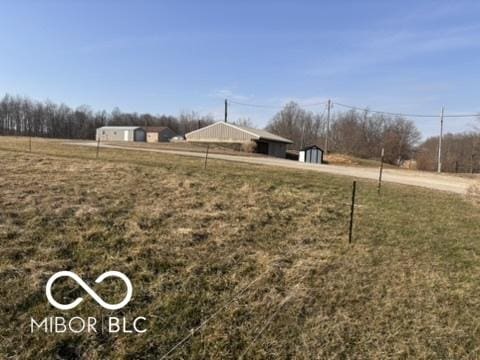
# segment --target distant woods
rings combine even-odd
[[[94,139],[96,128],[106,125],[131,126],[167,126],[180,135],[213,123],[214,119],[210,116],[199,116],[196,112],[182,113],[178,116],[141,114],[122,112],[117,108],[110,112],[104,111],[94,111],[87,106],[82,106],[74,109],[64,104],[56,104],[49,101],[41,102],[18,96],[5,95],[0,101],[0,135],[31,136],[51,138],[84,139]],[[401,117],[387,116],[351,110],[346,112],[333,112],[330,120],[329,143],[329,151],[370,159],[378,159],[381,153],[381,149],[385,147],[385,162],[398,165],[406,160],[415,159],[419,169],[433,171],[437,168],[438,137],[432,137],[420,144],[420,133],[412,121]],[[323,148],[326,136],[326,114],[307,111],[294,102],[289,102],[269,121],[266,129],[271,132],[290,139],[295,143],[290,147],[297,150],[305,146],[316,144]],[[447,172],[480,173],[480,132],[444,135],[442,157],[442,169]],[[248,117],[231,122],[241,125],[254,127]]]
[[[458,134],[447,134],[443,136],[442,153],[442,171],[448,172],[469,173],[480,173],[480,133],[469,132]],[[416,157],[418,169],[422,170],[435,171],[437,168],[438,146],[438,137],[430,137],[418,147]]]
[[[63,104],[59,105],[48,101],[44,102],[34,101],[25,97],[5,95],[0,101],[0,135],[33,136],[51,138],[84,139],[94,139],[96,128],[106,125],[143,126],[167,126],[179,134],[185,133],[213,123],[213,118],[206,116],[200,116],[195,113],[182,113],[178,117],[163,115],[157,115],[130,113],[126,113],[116,109],[110,112],[100,111],[95,112],[87,106],[83,106],[73,109]]]
[[[412,121],[399,117],[371,114],[367,112],[353,111],[337,112],[330,118],[329,143],[329,151],[365,158],[379,158],[383,146],[385,150],[385,161],[394,164],[398,164],[413,157],[414,150],[420,139],[420,133]],[[323,148],[327,134],[327,126],[325,113],[317,114],[302,109],[298,104],[291,102],[273,117],[266,129],[294,141],[294,148],[298,150],[304,146],[316,144]]]

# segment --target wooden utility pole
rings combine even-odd
[[[440,132],[438,150],[438,161],[437,172],[440,173],[441,173],[442,169],[442,144],[443,132],[444,112],[445,108],[446,107],[442,106],[440,120]]]
[[[352,243],[353,231],[354,210],[355,206],[356,186],[356,181],[353,181],[352,190],[352,195],[351,210],[350,215],[349,234],[349,241],[350,245]]]
[[[383,167],[384,163],[384,148],[382,148],[381,153],[381,161],[379,174],[378,189],[378,193],[380,194],[382,182]]]
[[[225,115],[224,122],[227,123],[228,111],[228,101],[229,100],[225,99]]]
[[[327,103],[327,115],[326,134],[325,139],[324,152],[325,156],[328,155],[328,141],[329,135],[330,121],[331,103],[332,105],[330,98]]]

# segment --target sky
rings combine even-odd
[[[253,107],[230,104],[229,119],[249,118],[256,127],[263,127],[285,103],[292,100],[302,104],[320,103],[327,100],[377,110],[438,115],[443,104],[447,114],[467,114],[480,112],[479,86],[480,80],[480,1],[380,1],[364,0],[360,1],[204,0],[200,1],[46,0],[0,0],[0,94],[24,95],[36,100],[49,100],[75,107],[88,104],[93,110],[111,110],[115,107],[131,112],[178,115],[183,111],[194,111],[223,120],[224,97],[240,103],[264,105],[268,107]],[[446,118],[445,132],[473,130],[474,118]],[[438,134],[439,118],[415,118],[415,122],[425,137]],[[315,105],[305,108],[322,114],[325,105]],[[344,110],[339,106],[334,106],[333,112]]]

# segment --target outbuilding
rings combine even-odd
[[[153,142],[168,142],[174,137],[178,135],[174,132],[174,131],[167,127],[145,127],[146,133],[146,141],[150,143]]]
[[[146,133],[144,129],[140,127],[134,126],[104,126],[96,129],[96,141],[129,141],[142,142],[146,141]]]
[[[311,145],[303,148],[299,151],[299,161],[302,162],[311,163],[315,163],[319,164],[323,163],[323,150],[319,147],[315,145]]]
[[[185,138],[189,142],[216,143],[222,143],[254,145],[255,152],[281,158],[286,158],[287,145],[292,144],[290,140],[266,131],[224,122],[218,122],[185,134]]]

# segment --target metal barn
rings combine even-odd
[[[96,134],[96,140],[105,141],[125,141],[146,142],[146,134],[145,130],[140,127],[132,126],[105,126],[97,129]]]
[[[311,163],[315,163],[319,164],[323,163],[323,150],[319,147],[315,145],[313,145],[302,148],[299,153],[299,160],[300,162]]]
[[[185,135],[186,140],[190,142],[219,143],[235,143],[242,144],[255,143],[255,152],[264,154],[276,157],[285,158],[286,156],[287,145],[292,143],[292,141],[266,131],[238,125],[222,122],[218,122],[186,134]]]

